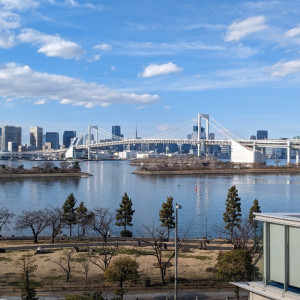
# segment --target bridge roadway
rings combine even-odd
[[[232,140],[211,140],[203,139],[199,140],[181,139],[122,139],[124,140],[106,141],[100,142],[87,145],[74,145],[75,149],[87,149],[88,147],[93,148],[99,148],[120,145],[147,144],[185,144],[198,145],[198,144],[207,146],[220,145],[230,145]],[[239,143],[244,146],[250,147],[265,148],[281,148],[300,149],[300,139],[291,139],[289,140],[235,140]]]
[[[75,150],[94,149],[112,146],[123,145],[146,144],[190,144],[196,146],[200,144],[204,146],[227,145],[231,145],[232,140],[211,140],[203,139],[199,140],[181,139],[122,139],[124,140],[105,141],[96,143],[81,145],[74,145]],[[246,147],[254,148],[286,148],[290,150],[300,150],[300,139],[276,140],[269,139],[267,140],[236,140],[236,142]],[[15,155],[25,155],[44,154],[49,155],[61,152],[65,152],[69,149],[67,148],[63,149],[51,150],[40,151],[42,150],[33,151],[15,152],[0,152],[0,155],[8,156]]]

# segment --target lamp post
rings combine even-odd
[[[179,206],[176,202],[175,217],[175,276],[174,285],[175,291],[174,300],[177,300],[177,271],[178,253],[177,249],[178,231],[178,209],[181,209],[182,207],[180,204]]]

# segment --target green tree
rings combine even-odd
[[[169,238],[170,230],[175,228],[174,215],[173,201],[173,197],[169,196],[171,197],[167,197],[167,201],[162,204],[162,208],[159,212],[159,216],[161,224],[162,227],[166,227],[167,229],[167,237],[169,241]]]
[[[77,224],[81,226],[81,233],[80,233],[78,228],[78,235],[85,236],[86,230],[86,229],[92,222],[94,214],[93,213],[88,211],[88,210],[84,204],[84,202],[80,202],[80,205],[76,208],[76,212]]]
[[[118,226],[122,226],[124,227],[124,231],[126,230],[127,226],[132,226],[132,217],[135,211],[135,210],[132,209],[132,202],[130,198],[128,196],[126,192],[125,192],[122,198],[122,200],[120,204],[119,203],[120,208],[118,209],[116,209],[116,223],[114,223]]]
[[[63,223],[65,223],[69,228],[70,236],[72,236],[72,228],[76,223],[76,203],[77,201],[73,193],[70,193],[63,205]]]
[[[228,191],[226,202],[226,208],[224,213],[223,214],[223,219],[225,223],[225,229],[230,231],[230,236],[232,240],[234,229],[235,227],[239,228],[240,227],[241,217],[241,201],[240,203],[241,198],[238,195],[238,190],[237,190],[235,185],[229,188]]]
[[[218,255],[217,270],[217,278],[227,281],[244,281],[251,280],[252,259],[249,251],[245,250],[237,249],[239,250],[232,250],[226,253]],[[239,298],[239,289],[240,288],[236,287],[236,294],[238,300]]]
[[[36,292],[34,286],[34,282],[33,278],[35,277],[35,272],[37,268],[37,265],[33,264],[36,262],[29,256],[23,256],[20,260],[19,267],[20,265],[21,275],[21,287],[20,285],[21,293],[21,299],[24,300],[36,300],[40,298],[36,297]]]
[[[123,283],[127,281],[132,281],[136,282],[139,278],[138,267],[139,269],[139,263],[134,260],[128,257],[121,257],[112,262],[112,263],[105,272],[105,278],[106,282],[118,282],[119,284],[119,289],[118,293],[121,297],[123,300],[123,296],[125,292],[123,287]]]
[[[260,213],[261,211],[258,200],[256,199],[255,198],[252,206],[250,209],[249,214],[249,220],[250,224],[253,224],[254,222],[254,217],[255,217],[254,213]]]

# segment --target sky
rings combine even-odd
[[[23,143],[29,143],[29,126],[41,126],[45,132],[53,131],[76,130],[78,135],[87,132],[88,125],[96,125],[110,133],[112,125],[120,125],[125,138],[134,138],[138,129],[138,135],[145,138],[158,135],[185,138],[187,134],[192,132],[192,125],[198,113],[207,114],[239,138],[247,139],[258,130],[269,130],[269,138],[292,137],[300,135],[300,0],[237,1],[166,0],[0,0],[0,124],[22,126],[23,132]],[[211,126],[211,131],[221,138],[221,134]],[[103,132],[100,138],[107,138]]]

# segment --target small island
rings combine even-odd
[[[23,164],[22,164],[15,168],[14,167],[10,167],[5,164],[0,164],[0,179],[3,178],[22,177],[20,178],[45,177],[85,177],[92,176],[88,173],[82,172],[78,161],[69,162],[65,161],[61,162],[59,167],[54,164],[53,162],[49,161],[44,161],[41,165],[33,167],[30,169],[25,169]]]
[[[137,170],[132,173],[142,175],[224,175],[241,174],[239,175],[259,174],[263,175],[268,174],[291,174],[300,175],[300,167],[293,164],[286,166],[267,166],[264,164],[245,164],[220,161],[215,157],[211,156],[205,157],[200,157],[189,155],[185,156],[171,157],[147,158],[132,160],[131,165],[138,166]]]

